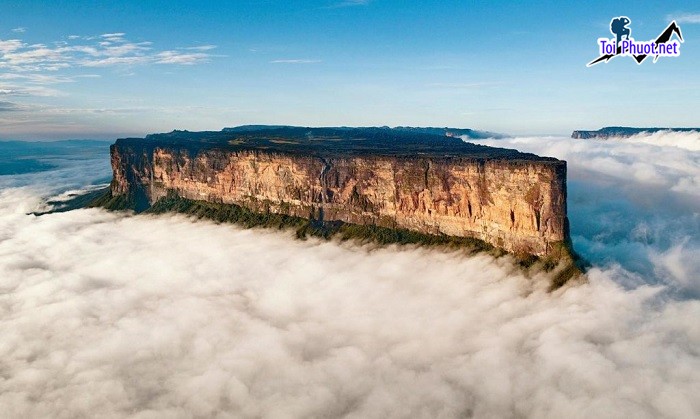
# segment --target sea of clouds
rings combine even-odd
[[[132,417],[136,418],[241,417],[291,418],[324,417],[375,418],[400,417],[691,418],[700,416],[700,155],[696,139],[667,135],[660,144],[647,137],[607,141],[533,137],[479,141],[484,144],[513,148],[567,159],[569,171],[569,210],[575,247],[592,265],[586,282],[548,293],[546,276],[525,277],[508,259],[402,247],[378,248],[292,238],[292,233],[240,228],[173,216],[134,216],[93,209],[37,216],[26,213],[44,208],[46,198],[109,180],[109,159],[96,153],[77,160],[60,160],[57,170],[0,178],[0,410],[5,417]]]

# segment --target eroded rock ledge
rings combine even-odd
[[[236,205],[258,213],[277,214],[300,218],[406,230],[434,236],[473,238],[513,253],[548,257],[569,241],[566,211],[566,162],[511,150],[474,145],[453,137],[436,135],[419,131],[382,128],[336,128],[257,127],[213,132],[176,131],[165,134],[150,135],[143,139],[120,139],[110,148],[114,176],[110,190],[111,198],[130,197],[131,206],[138,211],[146,210],[160,200],[175,196],[189,200]]]

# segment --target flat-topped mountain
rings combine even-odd
[[[612,137],[620,137],[625,138],[644,133],[653,133],[661,131],[682,132],[686,132],[695,131],[700,132],[700,128],[645,128],[623,127],[605,127],[596,131],[589,131],[581,130],[573,131],[571,138],[582,139],[606,139]]]
[[[135,138],[118,139],[118,144],[140,143],[178,146],[193,149],[215,148],[233,150],[263,150],[306,155],[310,154],[327,156],[338,155],[361,155],[366,154],[400,156],[413,156],[417,154],[435,157],[456,156],[480,158],[510,158],[526,160],[543,159],[533,154],[521,153],[515,150],[489,147],[466,142],[458,138],[439,133],[422,132],[418,129],[392,128],[315,128],[280,126],[244,126],[218,131],[193,132],[176,130],[169,133],[147,135],[145,139]]]
[[[569,241],[566,211],[566,162],[519,151],[471,144],[442,132],[432,133],[433,128],[314,128],[279,126],[245,126],[218,131],[196,132],[179,131],[150,135],[143,139],[131,138],[117,140],[110,150],[114,175],[107,201],[140,210],[157,207],[176,199],[242,208],[255,214],[272,215],[324,223],[338,223],[414,232],[433,237],[472,238],[513,253],[549,256]]]
[[[501,134],[485,131],[481,131],[469,129],[444,127],[420,127],[400,126],[392,128],[386,126],[382,127],[366,127],[362,128],[352,127],[335,127],[330,129],[351,131],[364,130],[389,130],[395,132],[405,132],[417,134],[428,134],[444,136],[465,137],[472,139],[501,138],[505,137]],[[299,127],[276,125],[244,125],[236,127],[223,129],[224,132],[237,132],[261,130],[274,129],[294,129]]]

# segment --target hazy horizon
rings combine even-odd
[[[0,4],[0,137],[18,139],[115,138],[181,129],[196,131],[249,123],[313,126],[451,126],[520,135],[567,135],[574,129],[596,129],[610,125],[686,127],[697,126],[700,12],[694,2],[681,2],[671,6],[632,2],[623,8],[603,1],[571,4],[491,2],[485,4],[453,0],[410,3],[381,0],[301,0],[289,2],[197,2],[186,0],[144,2],[132,0],[96,7],[89,0],[73,0],[67,8],[64,4],[30,0]],[[684,39],[680,57],[648,60],[640,66],[626,56],[587,69],[586,64],[597,55],[597,38],[610,36],[609,20],[623,12],[631,18],[632,35],[640,40],[655,38],[673,18],[680,24]]]
[[[47,142],[70,141],[103,141],[105,142],[114,141],[120,138],[142,138],[150,134],[157,134],[162,132],[149,132],[141,134],[136,133],[129,135],[111,135],[107,134],[101,135],[95,135],[92,137],[75,138],[71,137],[62,138],[53,138],[29,136],[25,138],[0,138],[0,142],[10,142],[14,141],[23,142]],[[580,130],[589,131],[595,131],[604,127],[596,128],[579,128],[573,129],[567,133],[544,133],[522,134],[514,134],[506,132],[492,131],[487,131],[495,134],[500,134],[507,138],[526,137],[569,137],[573,131]],[[667,128],[671,129],[680,128],[697,128],[700,133],[700,127],[679,127],[658,127],[646,126],[644,127],[630,127],[633,128]],[[471,129],[478,131],[485,131],[473,127],[433,126],[439,128],[448,128]],[[219,131],[225,128],[229,128],[241,125],[228,125],[217,129],[205,129],[201,131]],[[323,126],[318,126],[300,125],[311,128],[338,127],[342,126],[351,127],[347,125]],[[283,125],[281,124],[272,124],[251,123],[242,125]],[[374,125],[365,127],[376,127],[378,128],[387,126]],[[164,131],[163,133],[175,130]],[[394,125],[392,128],[398,127]]]

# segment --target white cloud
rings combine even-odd
[[[178,51],[164,51],[157,54],[155,58],[155,63],[160,64],[170,64],[191,65],[203,62],[209,60],[210,55],[203,53],[185,53]]]
[[[102,55],[111,56],[122,56],[137,53],[143,52],[147,51],[151,49],[148,45],[144,45],[131,43],[124,43],[124,44],[108,46],[102,51]]]
[[[211,44],[173,50],[160,51],[154,48],[151,42],[132,42],[126,39],[124,33],[108,33],[95,37],[81,37],[77,35],[67,36],[69,42],[63,41],[55,42],[52,47],[44,44],[26,44],[19,39],[0,40],[0,69],[4,70],[0,76],[0,80],[14,80],[12,85],[4,84],[0,85],[0,95],[33,96],[56,96],[61,94],[58,90],[37,87],[41,85],[72,82],[79,78],[93,75],[61,75],[62,70],[81,68],[128,67],[159,64],[164,65],[193,65],[207,62],[214,56],[207,52],[216,47]]]
[[[668,15],[666,20],[674,20],[680,24],[696,24],[700,23],[700,13],[684,13],[676,15]]]
[[[0,96],[24,96],[47,97],[52,97],[61,96],[62,93],[59,90],[39,85],[20,85],[0,82]]]
[[[190,47],[184,48],[188,50],[207,51],[212,50],[217,48],[217,46],[213,45],[203,45],[199,46]]]
[[[679,132],[667,131],[660,131],[653,133],[643,133],[624,139],[616,139],[624,143],[643,143],[658,146],[677,147],[692,151],[700,151],[700,131]]]
[[[24,44],[20,40],[16,39],[11,39],[13,40],[0,40],[0,53],[4,55],[4,54],[13,52],[23,47]]]
[[[106,33],[96,38],[92,37],[82,38],[76,35],[68,36],[68,40],[73,42],[60,42],[54,47],[50,47],[43,44],[25,45],[20,39],[0,40],[0,67],[17,72],[32,72],[55,71],[66,68],[85,67],[126,66],[157,64],[192,65],[209,61],[213,56],[206,52],[216,47],[212,45],[191,47],[196,53],[181,52],[184,49],[159,51],[154,49],[151,42],[132,42],[126,39],[124,33]],[[89,43],[77,42],[78,40],[93,41]]]
[[[100,35],[100,38],[102,38],[110,42],[124,42],[124,36],[127,34],[123,33],[106,33],[108,34],[104,34]]]
[[[699,360],[691,349],[700,344],[699,336],[690,333],[700,312],[698,302],[655,303],[655,290],[623,291],[612,282],[616,272],[593,270],[590,284],[548,295],[543,283],[523,278],[504,261],[415,250],[363,250],[316,242],[304,243],[272,233],[190,222],[182,218],[125,218],[92,210],[29,220],[18,207],[5,204],[4,213],[19,212],[4,222],[2,285],[11,301],[0,320],[4,344],[0,347],[6,379],[0,383],[0,402],[11,416],[50,416],[61,410],[70,416],[121,415],[129,414],[214,416],[227,411],[245,416],[334,417],[347,414],[353,417],[455,417],[469,412],[476,417],[535,417],[613,417],[692,416],[700,411],[695,394],[700,391]],[[13,192],[2,195],[5,203],[16,198]],[[14,204],[25,208],[29,196]]]
[[[4,73],[0,75],[0,96],[22,96],[45,97],[53,97],[65,95],[59,90],[48,86],[58,84],[72,83],[83,78],[99,78],[99,75],[92,74],[88,74],[72,76],[61,76],[53,74],[29,73]],[[35,112],[40,110],[35,107],[27,108],[28,111]]]
[[[67,83],[76,81],[74,77],[61,76],[46,74],[24,73],[26,74],[9,73],[0,74],[0,80],[23,80],[33,84],[48,84]]]
[[[151,58],[144,56],[111,56],[113,57],[86,60],[81,63],[82,66],[89,67],[107,67],[121,65],[127,66],[131,66],[145,64],[151,62]]]
[[[33,45],[28,49],[21,52],[15,51],[5,53],[2,58],[2,62],[10,68],[19,68],[25,66],[29,68],[41,68],[45,65],[53,66],[57,64],[63,64],[67,65],[68,56],[64,53],[68,52],[63,48],[59,48],[55,49],[41,45]]]
[[[26,32],[26,28],[22,27],[18,27],[11,30],[11,31],[15,33],[22,33]]]

